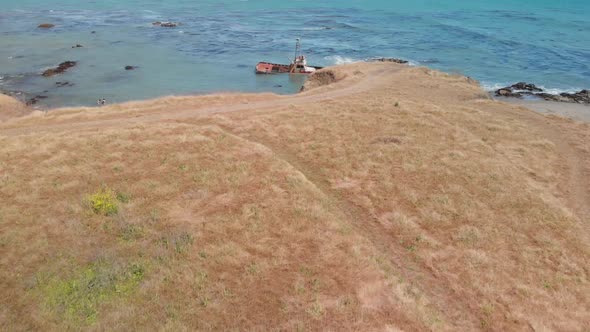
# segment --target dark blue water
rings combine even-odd
[[[100,97],[114,102],[176,94],[203,93],[217,91],[272,91],[280,93],[293,93],[299,89],[302,78],[285,76],[255,76],[252,68],[259,61],[289,62],[296,37],[302,37],[304,51],[312,64],[322,66],[379,57],[396,57],[408,59],[414,64],[465,74],[479,80],[488,88],[520,81],[529,81],[550,89],[571,91],[590,87],[590,1],[481,1],[399,1],[323,0],[278,1],[274,0],[226,1],[200,0],[142,1],[0,0],[0,89],[40,93],[50,96],[44,102],[52,106],[91,105]],[[51,78],[39,77],[41,71],[66,60],[74,60],[80,63],[65,74]],[[182,26],[170,29],[151,26],[155,20],[182,22]],[[53,30],[40,30],[35,27],[44,22],[57,24]],[[70,81],[74,86],[56,88],[55,81]],[[126,65],[140,66],[136,71],[124,71]],[[83,48],[71,49],[74,44],[83,44]]]

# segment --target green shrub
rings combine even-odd
[[[69,277],[61,278],[56,276],[47,278],[40,278],[40,294],[47,307],[52,313],[79,329],[83,326],[95,324],[99,317],[101,305],[105,303],[116,303],[120,300],[135,293],[145,276],[145,268],[139,264],[127,264],[119,265],[103,259],[99,260],[86,266],[75,269],[70,273]]]
[[[90,195],[89,199],[90,205],[93,211],[97,214],[105,215],[107,216],[117,214],[118,210],[118,203],[117,194],[111,189],[107,187],[103,187],[99,192]]]

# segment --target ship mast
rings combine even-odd
[[[297,59],[301,51],[301,47],[300,38],[296,38],[295,55],[294,59]]]
[[[293,63],[292,63],[290,72],[292,73],[295,72],[299,60],[299,56],[301,52],[301,45],[300,38],[296,38],[296,42],[294,58]]]

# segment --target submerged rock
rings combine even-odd
[[[54,84],[58,87],[61,87],[74,86],[74,83],[71,83],[67,81],[62,82],[60,81],[61,82],[57,82]]]
[[[495,91],[495,96],[521,98],[525,96],[534,96],[549,101],[562,102],[586,104],[590,104],[590,93],[587,89],[572,93],[553,94],[545,92],[540,88],[532,84],[528,84],[524,82],[519,82],[508,87],[502,88]]]
[[[47,29],[49,29],[55,27],[55,25],[50,23],[45,23],[38,25],[38,28]]]
[[[56,75],[56,74],[60,74],[64,72],[68,69],[72,67],[76,66],[77,62],[75,61],[66,61],[59,64],[58,67],[49,69],[43,72],[42,76],[46,77],[50,77]]]
[[[152,23],[153,26],[157,26],[164,27],[173,28],[178,26],[182,24],[178,23],[172,22],[165,22],[157,21]]]
[[[48,98],[48,96],[42,95],[38,95],[26,101],[26,105],[29,106],[37,104],[39,100]]]

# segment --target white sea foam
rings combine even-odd
[[[350,63],[358,62],[359,61],[351,58],[335,55],[333,56],[327,56],[323,59],[330,61],[332,64],[337,65],[349,64]]]

